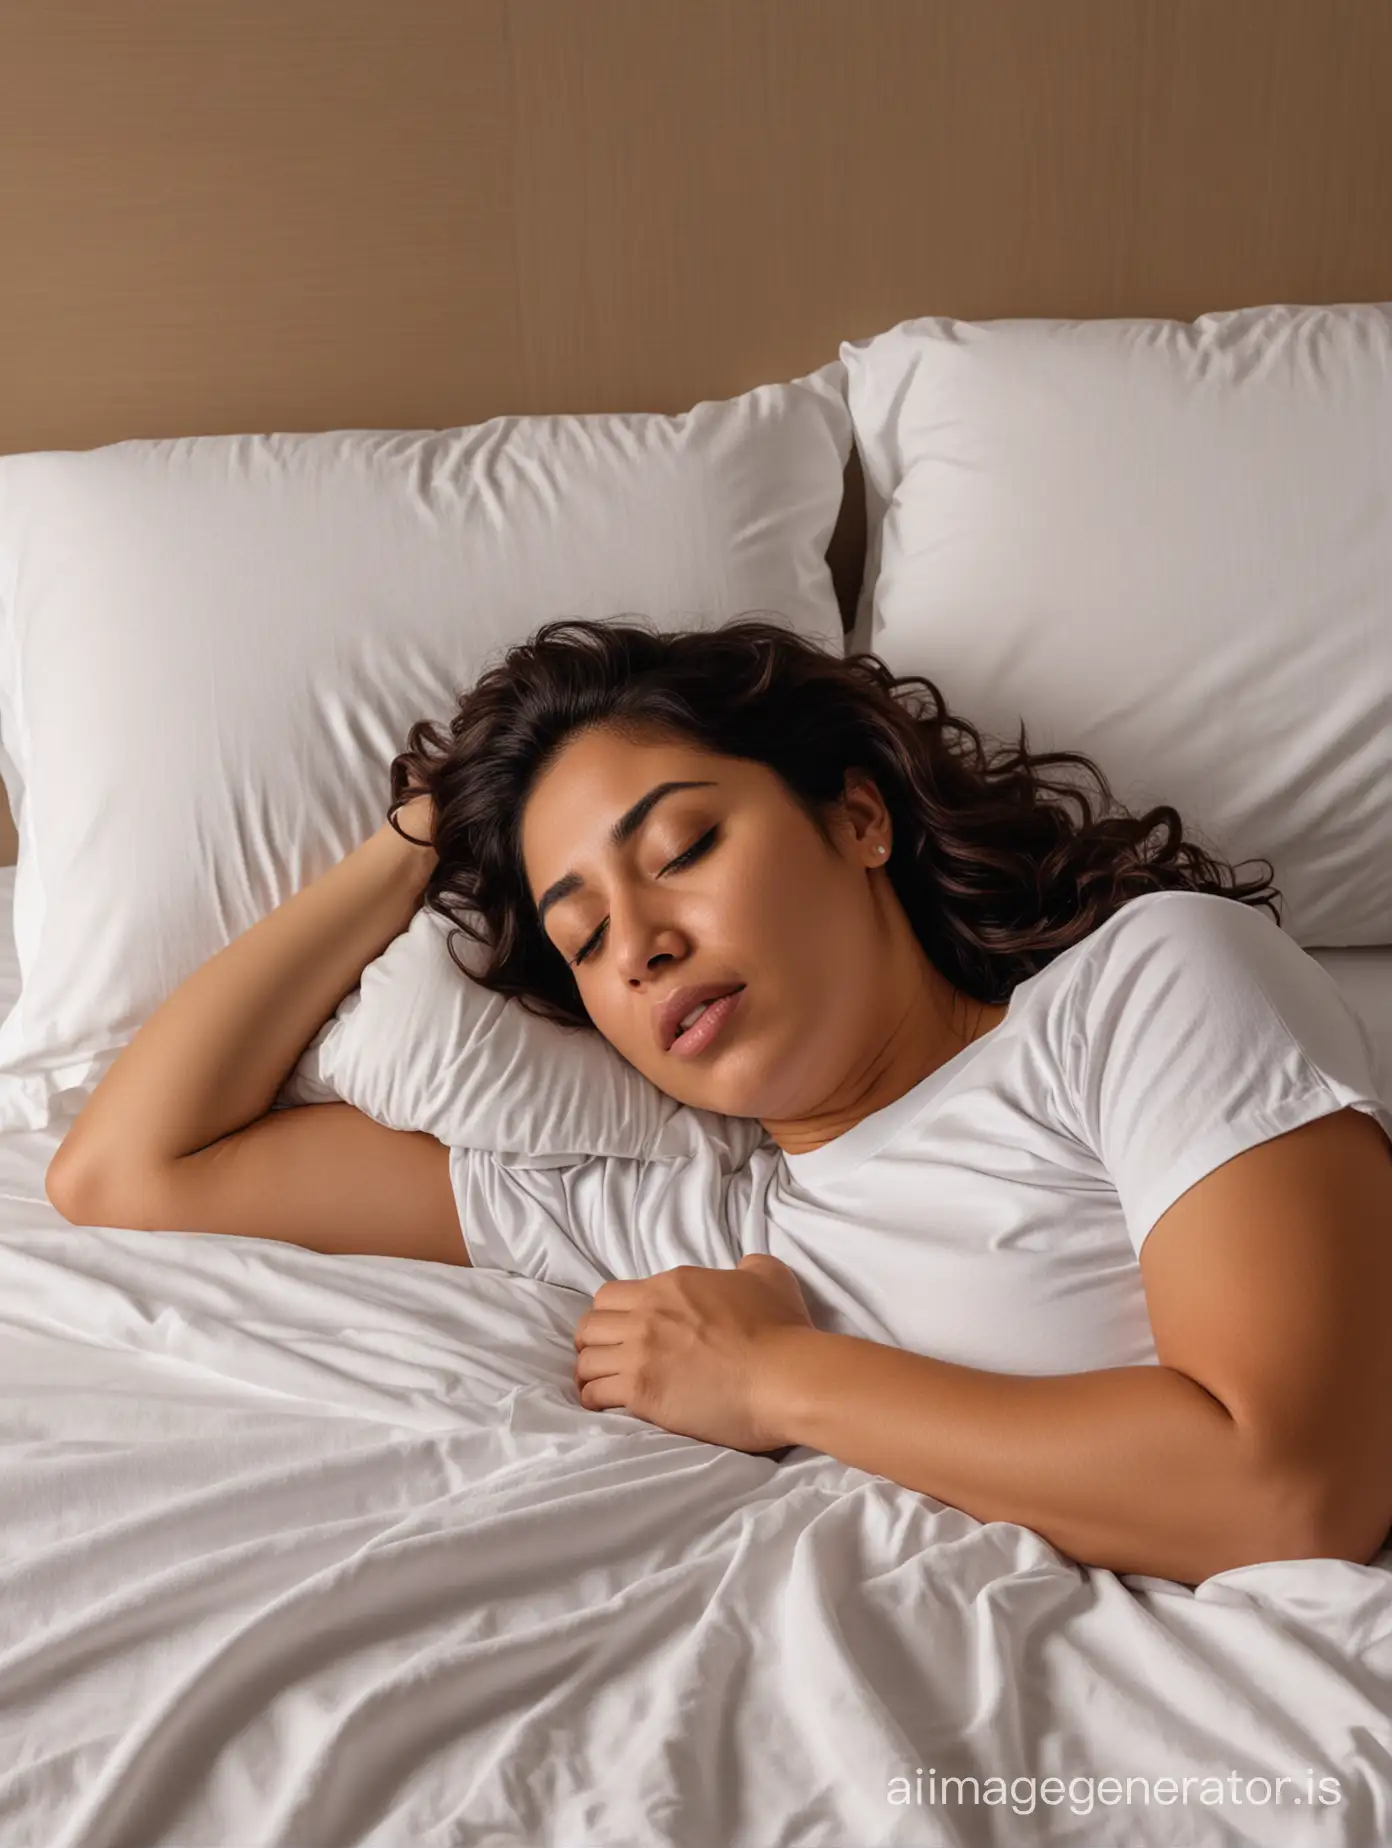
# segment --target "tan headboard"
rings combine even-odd
[[[1381,0],[293,0],[6,0],[0,80],[0,453],[177,433],[453,425],[507,412],[683,407],[817,367],[853,338],[912,315],[1177,315],[1262,302],[1392,298],[1392,9]],[[851,500],[835,553],[844,597],[858,578],[861,508]]]

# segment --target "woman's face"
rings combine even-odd
[[[522,827],[523,864],[545,936],[571,966],[593,1025],[651,1082],[682,1103],[730,1115],[785,1121],[817,1113],[873,1054],[894,1022],[885,1020],[887,976],[903,968],[904,915],[881,872],[892,846],[886,809],[872,782],[852,780],[844,803],[829,813],[830,846],[775,773],[755,762],[712,754],[686,742],[649,736],[645,742],[601,726],[576,734],[539,779],[526,804]],[[658,1013],[680,990],[704,985],[742,990],[708,1045],[664,1045]]]

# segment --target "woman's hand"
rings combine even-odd
[[[683,1265],[645,1279],[605,1282],[576,1326],[576,1382],[581,1402],[588,1410],[623,1408],[672,1432],[758,1454],[789,1443],[766,1409],[773,1330],[814,1326],[793,1270],[768,1254],[749,1254],[732,1271]]]

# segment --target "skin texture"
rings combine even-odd
[[[884,872],[894,847],[888,813],[873,780],[859,779],[829,817],[830,847],[778,777],[762,764],[719,756],[671,739],[634,740],[604,726],[575,736],[538,780],[527,802],[522,827],[523,860],[534,899],[567,873],[579,873],[585,884],[549,908],[543,928],[572,968],[593,1025],[646,1077],[680,1102],[725,1114],[758,1118],[781,1148],[792,1154],[814,1150],[908,1090],[1005,1017],[1006,1008],[979,1005],[954,988],[924,954]],[[653,1006],[679,987],[723,980],[747,984],[737,1011],[709,1051],[691,1060],[660,1049],[653,1034]],[[710,783],[664,796],[630,840],[617,847],[607,837],[612,822],[655,785],[671,780]],[[670,865],[715,827],[718,836],[700,858],[680,869]],[[573,961],[601,926],[603,935],[578,965]]]

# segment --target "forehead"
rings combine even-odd
[[[521,818],[524,851],[529,853],[560,825],[573,837],[576,821],[584,821],[586,831],[597,834],[656,783],[727,777],[733,762],[678,738],[626,736],[607,726],[595,726],[570,738],[534,782]]]
[[[613,821],[654,784],[671,780],[716,780],[726,785],[739,773],[740,763],[679,739],[625,735],[607,727],[594,727],[573,736],[534,784],[524,807],[521,832],[523,852],[530,868],[534,858],[548,857],[556,844],[563,855],[587,842],[602,840]]]

